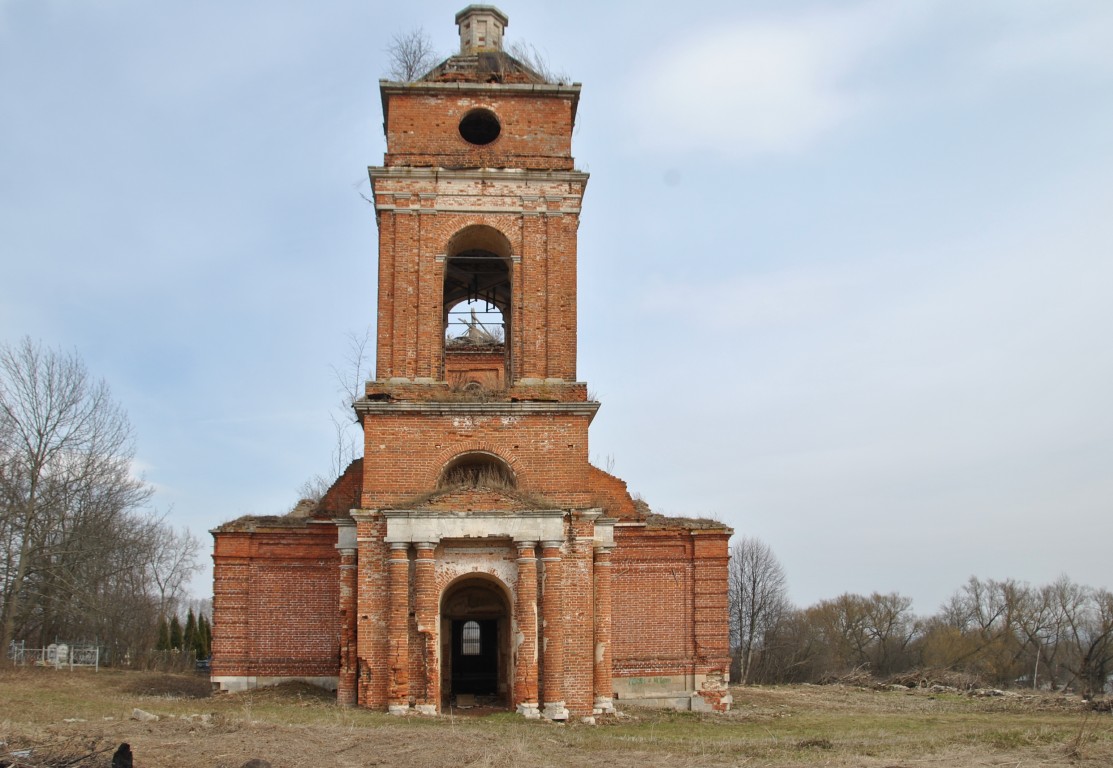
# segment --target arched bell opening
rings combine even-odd
[[[449,240],[446,252],[442,311],[445,334],[444,357],[444,377],[455,389],[478,392],[503,389],[508,380],[511,331],[512,263],[510,243],[502,233],[488,225],[472,225],[460,231]]]
[[[461,578],[445,589],[440,604],[441,630],[442,711],[445,707],[508,707],[510,703],[511,671],[511,616],[509,592],[502,583],[490,576],[476,574]]]

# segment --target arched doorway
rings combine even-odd
[[[477,574],[460,579],[448,587],[443,594],[441,604],[441,636],[442,706],[455,706],[468,702],[481,706],[510,706],[510,603],[504,586],[493,578]]]

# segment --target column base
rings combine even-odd
[[[392,704],[388,706],[388,713],[392,715],[401,716],[409,714],[410,708],[408,704]]]
[[[516,709],[517,713],[528,719],[540,719],[541,715],[538,705],[535,703],[520,703]]]
[[[558,702],[546,702],[544,705],[543,716],[552,721],[566,721],[569,717],[569,713],[563,701]]]
[[[438,714],[436,705],[432,704],[418,704],[414,706],[414,711],[419,714],[426,715],[430,715],[434,716]]]
[[[615,714],[616,712],[612,699],[608,697],[596,697],[593,707],[593,714],[597,715],[602,714]]]

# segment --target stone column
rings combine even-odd
[[[612,625],[612,592],[611,548],[597,545],[594,549],[594,654],[593,681],[594,697],[593,714],[614,714],[613,698],[611,629]]]
[[[517,542],[518,549],[515,616],[517,627],[517,632],[514,639],[514,701],[518,713],[529,719],[539,718],[538,693],[537,600],[537,562],[534,541]]]
[[[542,656],[543,668],[542,681],[543,715],[550,720],[568,720],[568,711],[565,705],[563,686],[564,672],[562,594],[562,561],[559,541],[543,541],[542,546],[543,553],[542,610]]]
[[[357,633],[356,629],[357,613],[357,553],[355,531],[355,526],[351,524],[338,524],[338,541],[337,548],[340,555],[339,578],[339,603],[340,635],[339,640],[340,664],[337,691],[337,702],[340,706],[351,707],[357,704]]]
[[[409,710],[409,687],[408,683],[409,649],[409,543],[395,542],[390,544],[388,567],[389,609],[387,626],[388,636],[388,711],[392,714],[406,714]]]
[[[415,613],[419,640],[422,644],[421,655],[423,666],[423,679],[420,683],[420,692],[415,709],[421,714],[436,715],[440,704],[438,655],[437,650],[438,634],[436,630],[438,614],[436,589],[434,580],[435,544],[430,542],[415,543]]]

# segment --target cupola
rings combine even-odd
[[[508,24],[508,17],[493,5],[470,5],[458,13],[455,18],[460,33],[460,55],[472,55],[477,53],[502,50],[503,31]]]

